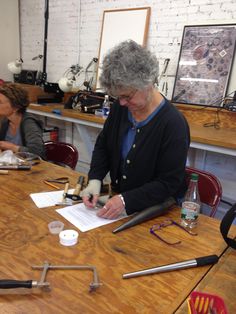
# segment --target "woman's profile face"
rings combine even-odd
[[[131,113],[134,112],[142,111],[148,105],[150,101],[150,97],[148,89],[138,90],[136,89],[132,90],[128,89],[126,90],[122,90],[117,96],[119,100],[120,105],[123,106],[127,107]]]
[[[0,93],[0,116],[5,117],[7,117],[14,113],[16,111],[12,106],[10,100],[4,95]]]

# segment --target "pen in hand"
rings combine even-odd
[[[96,202],[93,202],[94,198],[94,195],[90,194],[90,195],[88,199],[88,200],[92,205],[92,207],[99,209],[103,207],[104,207],[105,203],[99,200],[98,197],[95,197]]]

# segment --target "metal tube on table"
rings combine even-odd
[[[219,259],[217,255],[212,255],[208,256],[200,257],[198,258],[177,263],[165,265],[147,269],[142,270],[134,272],[123,274],[123,279],[127,279],[135,277],[153,274],[171,271],[178,270],[195,267],[218,263],[218,259]]]
[[[135,215],[128,221],[113,230],[113,233],[116,233],[136,225],[153,218],[161,215],[165,213],[167,209],[177,202],[173,199],[175,198],[170,197],[163,202],[159,204],[153,206],[143,210],[139,213]]]
[[[0,165],[0,169],[10,169],[25,170],[29,170],[31,169],[31,165]]]

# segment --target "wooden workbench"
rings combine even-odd
[[[62,104],[52,104],[44,105],[34,104],[30,104],[29,109],[29,111],[38,114],[46,116],[52,115],[55,119],[60,117],[66,119],[73,119],[73,121],[77,119],[78,120],[82,120],[98,124],[102,126],[105,120],[101,117],[96,116],[93,114],[89,114],[83,113],[77,110],[71,109],[64,109],[64,105]],[[53,113],[54,110],[58,110],[62,113],[61,114],[57,114]]]
[[[236,113],[229,113],[224,110],[219,114],[222,115],[220,129],[216,129],[213,127],[204,127],[203,124],[207,122],[211,122],[214,118],[215,112],[213,108],[206,108],[207,114],[201,107],[200,109],[195,107],[190,110],[190,108],[186,108],[182,106],[176,106],[186,117],[190,126],[191,140],[191,146],[194,147],[200,144],[204,145],[202,149],[224,152],[228,154],[236,155],[236,138]],[[64,109],[64,105],[60,104],[40,105],[30,104],[29,111],[33,113],[57,119],[60,119],[77,123],[87,123],[90,125],[96,126],[100,129],[104,123],[104,119],[91,114],[82,113],[73,109]],[[60,115],[53,113],[53,109],[58,109],[61,113]]]
[[[200,282],[194,290],[197,291],[219,296],[224,300],[228,313],[236,313],[236,301],[235,297],[236,291],[235,292],[236,282],[236,251],[231,248],[228,248],[220,260],[208,273]],[[184,314],[188,312],[187,302],[185,301],[178,311],[176,313],[180,314]]]
[[[214,151],[236,156],[233,151],[236,149],[236,112],[231,112],[221,108],[216,108],[183,104],[175,104],[177,107],[184,115],[187,119],[190,126],[191,134],[192,147],[200,148],[212,151]],[[47,106],[43,105],[37,107],[33,105],[30,106],[30,111],[32,110],[35,112],[40,113],[44,112],[46,116],[51,113],[52,109],[58,108],[62,109],[62,116],[68,118],[81,120],[91,122],[93,126],[95,125],[100,126],[104,123],[104,119],[88,114],[80,113],[72,109],[63,109],[63,104],[51,104]],[[25,84],[19,84],[28,91],[31,103],[37,103],[37,97],[43,95],[47,95],[41,87]],[[213,127],[203,127],[204,123],[214,122],[217,113],[219,115],[220,123],[219,122],[220,129],[216,129]],[[64,101],[68,100],[72,93],[66,93],[64,97]]]
[[[183,113],[187,120],[190,126],[192,147],[200,148],[203,143],[203,149],[209,150],[221,153],[225,153],[231,155],[236,156],[236,151],[234,152],[236,148],[236,112],[230,112],[224,109],[220,108],[210,108],[206,107],[189,105],[177,104],[177,108]],[[215,128],[214,126],[210,127],[206,127],[203,125],[207,123],[213,124],[219,120],[219,129]]]
[[[87,292],[92,278],[92,271],[66,270],[48,270],[47,279],[52,288],[51,292],[44,292],[38,289],[29,290],[23,289],[1,290],[1,313],[13,313],[18,314],[25,313],[44,314],[99,313],[128,313],[132,314],[155,313],[163,314],[174,313],[181,305],[191,292],[207,274],[212,266],[207,266],[123,280],[122,274],[132,271],[190,259],[197,257],[214,254],[221,256],[227,247],[219,231],[219,221],[206,216],[200,215],[198,227],[198,236],[191,236],[182,230],[172,226],[165,231],[171,239],[183,241],[178,245],[170,247],[150,234],[149,229],[153,224],[165,220],[167,216],[179,221],[180,212],[177,207],[163,217],[157,218],[114,235],[111,231],[123,222],[119,221],[87,232],[80,232],[78,245],[70,247],[64,247],[59,242],[58,236],[49,233],[48,223],[53,220],[60,220],[64,222],[66,229],[77,229],[55,211],[56,207],[37,208],[29,196],[30,193],[53,191],[54,189],[44,184],[44,179],[68,176],[73,187],[80,173],[45,162],[41,162],[28,171],[11,170],[9,175],[0,175],[0,182],[1,187],[0,226],[1,231],[0,246],[1,250],[0,271],[1,279],[12,279],[25,280],[30,279],[39,280],[42,272],[31,269],[31,265],[42,265],[46,260],[53,265],[92,265],[96,266],[100,280],[103,284],[98,290],[92,293]],[[235,295],[235,285],[231,288]],[[234,228],[231,237],[236,235]]]

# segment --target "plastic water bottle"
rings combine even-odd
[[[109,115],[110,107],[109,95],[105,95],[105,97],[102,107],[103,113],[103,117],[105,118]]]
[[[182,204],[181,213],[181,224],[185,227],[190,228],[194,228],[197,224],[197,222],[200,210],[201,204],[198,189],[198,174],[193,173],[190,180],[188,189],[184,198],[184,200]]]

